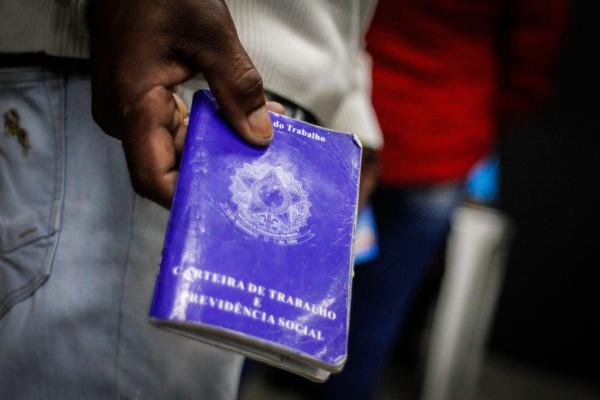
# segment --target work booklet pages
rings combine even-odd
[[[325,381],[332,372],[339,372],[346,361],[352,267],[353,263],[352,244],[357,210],[361,149],[360,142],[351,134],[329,130],[273,113],[274,139],[268,147],[255,147],[244,142],[222,118],[215,100],[209,91],[203,90],[195,94],[174,198],[150,314],[151,321],[169,329],[296,373],[316,381]]]

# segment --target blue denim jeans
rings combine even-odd
[[[449,216],[462,197],[462,185],[457,183],[444,184],[400,189],[386,188],[379,190],[372,199],[378,229],[380,251],[378,257],[373,263],[356,266],[353,286],[349,341],[348,362],[340,374],[333,375],[325,384],[313,387],[311,398],[315,398],[318,391],[322,399],[354,399],[367,400],[374,397],[387,360],[410,309],[412,298],[422,279],[426,268],[442,245],[449,229]]]
[[[0,132],[0,399],[235,399],[242,357],[165,331],[149,324],[147,316],[160,256],[168,212],[138,196],[132,190],[120,142],[102,133],[92,120],[90,112],[90,86],[87,74],[71,68],[58,71],[41,68],[0,69],[0,114],[4,119],[4,132]]]

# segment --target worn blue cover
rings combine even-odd
[[[352,239],[356,216],[361,153],[361,145],[353,135],[329,130],[271,113],[275,134],[271,145],[264,148],[254,147],[241,140],[220,116],[215,100],[208,91],[198,91],[195,96],[160,267],[150,314],[153,321],[226,339],[247,346],[253,346],[309,362],[329,371],[339,371],[346,357],[352,261]]]

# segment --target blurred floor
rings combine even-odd
[[[591,382],[565,376],[551,371],[547,371],[498,356],[487,357],[482,370],[476,400],[600,400],[600,382]],[[376,400],[418,400],[419,394],[414,371],[406,371],[406,366],[394,366],[387,375],[380,394]],[[259,373],[250,378],[240,394],[239,400],[262,400],[266,399],[287,400],[307,400],[308,398],[270,383],[263,373]]]
[[[549,371],[545,371],[504,359],[496,357],[487,361],[482,373],[479,390],[479,400],[498,400],[502,399],[521,400],[541,399],[548,400],[585,400],[600,399],[600,383],[581,380],[569,377]]]

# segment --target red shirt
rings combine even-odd
[[[381,156],[383,182],[394,184],[433,183],[462,179],[477,160],[492,150],[499,117],[506,113],[529,112],[548,91],[548,80],[558,55],[559,38],[566,13],[565,0],[530,0],[516,1],[466,0],[381,0],[367,36],[367,47],[373,58],[373,101],[384,135],[385,144]]]

